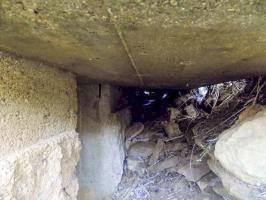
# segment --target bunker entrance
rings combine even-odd
[[[263,178],[255,170],[259,168],[255,163],[260,159],[263,144],[257,140],[264,137],[260,130],[265,122],[265,107],[266,99],[265,76],[205,86],[193,89],[179,90],[153,90],[124,88],[116,111],[120,110],[126,107],[130,108],[132,116],[132,123],[125,131],[125,155],[123,177],[111,198],[118,200],[155,200],[159,199],[176,200],[200,200],[204,199],[215,200],[232,200],[237,198],[246,199],[266,199]],[[254,126],[258,129],[256,133],[251,130]]]

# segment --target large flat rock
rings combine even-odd
[[[85,81],[108,82],[121,85],[148,87],[185,87],[254,75],[266,72],[266,0],[234,0],[230,1],[218,0],[156,0],[152,1],[144,0],[105,0],[101,1],[91,0],[0,0],[0,50],[16,55],[48,63],[75,72],[80,75],[80,80]]]
[[[224,132],[221,136],[216,144],[215,149],[215,156],[224,168],[241,180],[249,184],[254,185],[266,185],[266,160],[265,151],[266,137],[265,133],[266,125],[265,123],[266,119],[266,109],[262,107],[253,115],[248,117],[234,126]],[[241,116],[245,115],[245,111]]]

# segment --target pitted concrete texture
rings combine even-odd
[[[126,0],[22,0],[16,1],[0,0],[0,47],[2,51],[53,64],[59,67],[75,72],[81,76],[83,81],[91,80],[99,82],[106,82],[124,85],[147,87],[187,87],[255,75],[266,72],[266,0],[260,0]]]
[[[74,200],[77,198],[78,186],[78,182],[75,173],[75,168],[79,158],[80,144],[77,133],[73,132],[66,132],[45,140],[42,140],[37,143],[22,150],[0,158],[0,200],[20,200],[24,199],[31,200]]]
[[[41,139],[49,138],[62,132],[75,130],[76,126],[77,117],[76,86],[75,77],[70,73],[46,66],[37,62],[33,62],[22,59],[15,59],[2,54],[0,56],[0,155],[4,155],[18,150],[33,144],[37,142]]]
[[[121,180],[123,172],[123,164],[125,156],[124,147],[124,132],[127,126],[129,125],[131,116],[129,110],[123,110],[113,114],[115,103],[116,105],[119,98],[119,91],[117,88],[106,85],[101,86],[100,91],[98,85],[84,85],[79,88],[79,104],[80,108],[79,119],[79,131],[82,144],[81,157],[78,169],[78,174],[80,187],[78,199],[81,200],[97,200],[110,199],[110,197]]]

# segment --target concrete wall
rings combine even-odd
[[[130,114],[128,110],[124,110],[116,113],[112,113],[114,107],[117,103],[117,99],[119,98],[119,89],[105,85],[101,87],[97,85],[84,85],[79,88],[79,103],[80,109],[79,118],[79,131],[82,144],[81,157],[78,169],[78,174],[80,187],[78,199],[81,200],[99,200],[108,199],[120,181],[123,173],[124,149],[124,131],[130,122]]]
[[[64,199],[75,199],[77,194],[78,186],[77,179],[75,175],[75,167],[79,158],[79,141],[77,133],[75,131],[77,119],[77,106],[76,83],[75,78],[72,74],[55,69],[42,64],[14,58],[1,54],[0,57],[0,200],[19,199],[38,199],[42,200],[51,199],[59,200]]]

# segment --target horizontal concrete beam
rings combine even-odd
[[[145,87],[184,87],[255,75],[266,72],[266,2],[262,0],[225,1],[221,0],[216,1],[208,0],[203,1],[193,0],[189,1],[181,0],[148,1],[144,0],[106,0],[102,1],[92,0],[44,0],[23,0],[19,1],[1,0],[0,5],[0,49],[6,52],[51,64],[77,73],[82,81],[108,82],[121,85]]]

